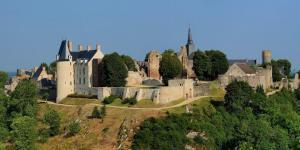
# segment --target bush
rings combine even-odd
[[[95,106],[92,112],[92,113],[91,117],[94,118],[101,118],[101,113],[98,108],[98,107]]]
[[[137,103],[137,99],[135,98],[127,98],[123,100],[122,103],[123,104],[127,104],[127,103],[131,105],[135,105]]]
[[[57,111],[53,110],[54,109],[49,109],[45,114],[43,118],[43,122],[47,124],[48,126],[49,124],[49,135],[53,136],[58,134],[59,133],[60,123],[60,117]]]
[[[194,140],[197,144],[204,144],[205,140],[202,138],[204,137],[202,137],[198,135],[198,136],[195,137]]]
[[[109,96],[104,98],[103,102],[101,103],[106,104],[111,104],[114,100],[118,98],[117,96],[111,95]]]
[[[68,126],[68,135],[73,136],[78,133],[79,133],[80,129],[81,129],[80,125],[80,121],[78,120],[74,120],[70,122]]]

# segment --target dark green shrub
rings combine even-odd
[[[103,102],[101,103],[106,104],[111,104],[114,100],[118,98],[117,96],[111,95],[109,96],[104,98]]]
[[[98,108],[98,107],[95,106],[92,112],[92,113],[91,117],[94,118],[101,118],[101,113]]]
[[[122,104],[126,104],[135,105],[137,103],[137,99],[135,98],[127,98],[123,100],[122,103]]]
[[[199,136],[196,136],[193,140],[198,144],[204,144],[205,141],[204,138],[198,135]]]

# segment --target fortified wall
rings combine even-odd
[[[164,104],[180,99],[191,99],[195,97],[209,95],[210,93],[209,85],[208,84],[204,84],[199,86],[193,86],[193,81],[190,79],[182,79],[178,80],[169,80],[169,86],[151,87],[98,87],[97,89],[97,93],[98,99],[102,100],[106,97],[113,95],[117,96],[123,99],[135,97],[137,101],[144,100],[152,100],[154,103],[159,104]]]

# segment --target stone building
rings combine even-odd
[[[258,86],[263,86],[264,89],[270,88],[273,84],[272,71],[272,66],[268,64],[263,67],[255,66],[244,63],[234,63],[234,64],[230,66],[228,70],[224,75],[220,75],[218,79],[219,83],[222,87],[226,87],[229,84],[234,80],[244,81],[250,83],[248,84],[254,88]],[[266,57],[263,57],[263,62],[268,62],[270,57],[267,57],[268,60],[264,60],[266,59]]]
[[[148,69],[147,74],[149,78],[153,79],[160,80],[161,77],[159,72],[159,68],[160,64],[161,56],[159,53],[160,52],[154,51],[150,51],[149,55],[148,56],[147,65],[148,63]]]
[[[104,56],[101,50],[100,45],[96,45],[96,49],[92,49],[92,46],[87,46],[87,50],[83,50],[83,46],[81,45],[78,46],[78,51],[72,51],[72,42],[68,40],[63,40],[60,47],[57,57],[57,99],[56,97],[57,102],[61,101],[64,98],[71,94],[77,93],[78,94],[82,94],[89,95],[93,93],[91,88],[98,85],[98,65]]]
[[[180,49],[180,50],[177,54],[177,56],[180,61],[182,65],[182,69],[181,78],[183,78],[187,79],[191,78],[195,79],[196,77],[196,76],[192,68],[193,68],[193,55],[196,50],[196,47],[192,39],[192,35],[190,27],[188,30],[188,37],[187,44],[185,46],[181,46]]]

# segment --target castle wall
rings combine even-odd
[[[159,103],[161,104],[165,104],[171,102],[175,100],[181,99],[185,97],[183,91],[183,87],[181,86],[177,86],[171,87],[167,86],[165,87],[160,87],[159,90],[160,90],[159,97]]]
[[[203,83],[205,84],[201,84],[197,86],[194,86],[193,88],[193,92],[194,90],[193,96],[196,97],[209,95],[211,92],[209,83]]]
[[[73,68],[74,62],[68,61],[58,61],[57,64],[57,96],[56,101],[58,102],[60,101],[69,95],[74,93],[74,79]]]
[[[148,59],[148,69],[147,74],[148,72],[148,77],[153,79],[160,80],[159,66],[160,64],[160,55],[159,53],[155,51],[151,51],[149,54]]]

